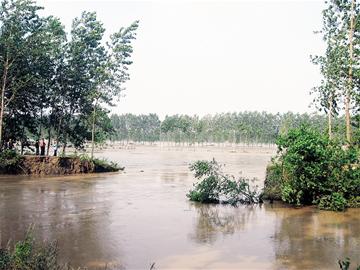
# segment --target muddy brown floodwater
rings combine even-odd
[[[192,185],[193,177],[188,168],[189,163],[198,159],[210,159],[214,157],[221,163],[227,164],[225,170],[234,174],[241,172],[243,176],[264,178],[266,164],[274,153],[271,149],[255,149],[237,150],[213,148],[197,149],[177,149],[142,147],[131,150],[113,150],[97,154],[119,162],[126,167],[125,173],[36,178],[26,177],[0,177],[0,243],[3,247],[10,239],[15,241],[22,238],[30,224],[35,224],[35,235],[38,240],[57,240],[60,248],[60,257],[63,262],[70,262],[74,266],[86,266],[93,269],[107,265],[122,269],[148,269],[154,261],[157,269],[338,269],[337,260],[349,256],[354,264],[360,264],[360,209],[351,209],[343,213],[320,211],[312,207],[296,209],[279,204],[235,207],[220,205],[202,205],[189,202],[185,195]]]

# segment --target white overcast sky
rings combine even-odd
[[[96,11],[99,19],[104,23],[108,35],[135,20],[141,20],[137,39],[134,44],[133,64],[130,69],[131,79],[126,85],[124,96],[112,111],[116,113],[157,113],[162,118],[167,114],[196,114],[200,115],[249,110],[276,112],[312,112],[315,108],[308,108],[313,98],[308,94],[312,87],[319,84],[320,75],[317,67],[311,64],[309,55],[322,53],[324,45],[320,36],[312,33],[321,28],[321,12],[324,6],[323,1],[181,1],[170,0],[166,1],[102,1],[38,0],[39,4],[45,7],[45,13],[59,17],[69,32],[72,19],[80,15],[83,10]]]

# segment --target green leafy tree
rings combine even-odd
[[[5,0],[1,2],[0,11],[0,72],[1,76],[0,89],[0,146],[3,142],[3,134],[4,120],[8,111],[9,107],[12,103],[22,103],[18,106],[22,112],[16,112],[16,116],[23,115],[28,102],[34,102],[36,99],[36,91],[32,88],[36,80],[40,79],[41,75],[37,73],[36,66],[37,60],[42,57],[48,52],[42,48],[42,38],[48,30],[46,26],[46,19],[40,18],[36,12],[41,8],[36,6],[34,2],[29,0]]]
[[[356,101],[356,85],[354,82],[357,75],[359,51],[356,47],[358,42],[353,38],[359,36],[359,27],[357,22],[357,18],[359,13],[359,4],[354,0],[332,0],[326,2],[327,6],[323,13],[323,28],[321,32],[325,41],[327,46],[325,55],[312,58],[313,63],[319,65],[323,78],[321,85],[313,89],[316,94],[315,102],[328,114],[328,132],[330,139],[332,136],[332,117],[338,113],[340,101],[343,101],[345,118],[346,136],[347,142],[351,144],[351,111],[352,107],[357,106]]]
[[[136,37],[136,31],[140,21],[136,21],[126,28],[122,28],[117,32],[110,36],[110,41],[107,45],[109,50],[104,54],[102,49],[101,56],[97,58],[98,62],[94,70],[94,80],[89,97],[92,105],[92,138],[91,136],[92,145],[91,156],[93,156],[95,140],[95,130],[97,117],[97,113],[101,107],[105,105],[112,106],[114,98],[120,98],[120,94],[124,89],[124,83],[130,79],[128,68],[133,62],[130,60],[133,50],[131,43]]]

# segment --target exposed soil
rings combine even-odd
[[[61,175],[83,173],[90,173],[95,172],[95,168],[94,163],[87,160],[80,160],[80,158],[67,157],[33,156],[24,156],[20,165],[22,172],[19,173],[38,175]]]

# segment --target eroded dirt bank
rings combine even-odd
[[[91,173],[96,171],[96,167],[92,161],[86,160],[82,160],[76,157],[67,157],[33,156],[23,156],[19,166],[21,170],[19,172],[20,174],[43,175],[62,175],[84,173]]]

